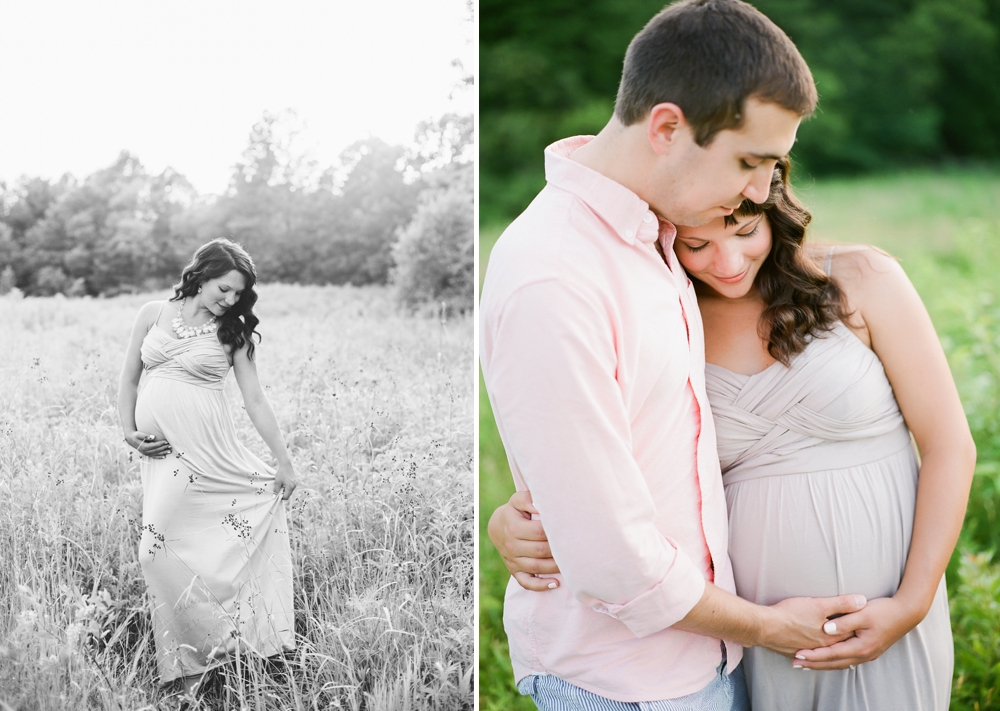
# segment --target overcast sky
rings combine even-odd
[[[67,172],[81,178],[114,162],[121,149],[134,153],[151,174],[170,166],[187,177],[201,193],[221,193],[227,187],[232,167],[246,146],[250,130],[266,111],[294,109],[305,126],[304,140],[326,166],[350,143],[373,134],[390,143],[409,144],[419,121],[454,111],[471,114],[476,104],[472,90],[453,92],[462,74],[451,62],[460,58],[469,72],[476,67],[475,31],[464,0],[160,0],[0,0],[0,179],[10,184],[24,174],[54,179]]]

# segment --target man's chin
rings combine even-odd
[[[674,220],[670,220],[675,226],[684,227],[700,227],[708,224],[719,216],[708,213],[702,213],[700,214],[686,215]]]

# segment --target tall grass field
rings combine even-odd
[[[255,710],[380,709],[471,709],[473,705],[473,322],[471,317],[452,319],[401,316],[385,288],[261,286],[257,308],[263,340],[256,353],[259,373],[297,468],[300,485],[288,507],[294,574],[296,650],[281,660],[264,663],[246,657],[223,668],[209,680],[197,708]],[[179,708],[179,700],[158,687],[145,588],[137,558],[142,500],[138,460],[123,441],[116,408],[117,381],[133,319],[144,302],[169,296],[166,292],[105,299],[0,299],[0,710],[111,709],[127,711]],[[232,375],[225,386],[240,439],[268,462],[271,456],[245,413]]]
[[[947,573],[955,647],[955,669],[951,707],[954,711],[1000,709],[1000,556],[1000,440],[1000,171],[955,170],[820,182],[798,182],[798,192],[815,216],[810,232],[813,241],[876,244],[898,257],[926,304],[948,356],[978,448],[978,462],[970,503],[960,542]],[[534,705],[515,691],[502,624],[502,601],[509,575],[485,534],[490,513],[514,491],[504,453],[480,377],[480,456],[479,539],[480,544],[479,697],[481,711],[532,710]],[[503,226],[485,226],[481,238],[481,273]]]

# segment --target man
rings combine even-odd
[[[629,46],[613,118],[596,138],[569,138],[546,149],[546,188],[501,237],[491,255],[481,298],[481,360],[485,382],[518,490],[530,489],[565,584],[543,596],[509,585],[504,619],[519,688],[542,709],[568,708],[570,698],[590,708],[630,708],[616,703],[664,702],[659,708],[747,708],[739,665],[742,645],[762,645],[790,656],[798,650],[828,646],[844,638],[826,618],[863,607],[861,596],[787,600],[767,609],[736,598],[727,548],[726,510],[712,419],[705,390],[703,332],[694,292],[671,248],[676,224],[696,226],[731,213],[744,200],[765,201],[775,163],[791,149],[800,120],[814,111],[817,94],[807,66],[787,36],[754,8],[737,0],[685,0],[656,15]]]

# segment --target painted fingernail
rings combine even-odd
[[[793,665],[793,668],[797,669],[801,669],[803,668],[802,665]]]
[[[797,654],[795,655],[795,659],[804,660],[806,659],[803,655]]]
[[[558,583],[554,582],[548,584],[548,589],[554,589],[558,587]]]
[[[833,621],[828,621],[824,624],[823,628],[826,633],[831,635],[836,634],[837,630],[837,624]]]
[[[807,667],[803,667],[803,669],[808,671],[813,669]]]

